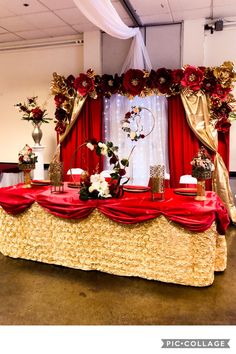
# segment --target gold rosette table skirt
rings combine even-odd
[[[35,202],[28,210],[16,216],[9,215],[0,207],[0,252],[6,256],[25,259],[59,265],[84,270],[97,270],[121,276],[134,276],[166,282],[195,286],[208,286],[214,282],[214,271],[223,271],[226,267],[226,244],[225,237],[218,234],[214,224],[207,231],[198,233],[189,231],[175,223],[168,220],[163,216],[141,223],[130,225],[119,224],[109,219],[95,210],[87,218],[76,220],[58,218],[47,212]]]

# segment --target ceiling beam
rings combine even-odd
[[[131,4],[129,0],[119,0],[121,4],[124,8],[133,22],[135,27],[143,27],[143,25],[138,15],[137,15],[136,11]]]

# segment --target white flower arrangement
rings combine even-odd
[[[90,180],[91,184],[89,187],[89,193],[96,191],[98,192],[98,197],[105,198],[110,198],[111,196],[108,183],[105,179],[101,174],[95,174],[90,176]]]

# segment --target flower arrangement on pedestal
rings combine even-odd
[[[34,97],[27,98],[27,103],[17,103],[15,106],[19,108],[19,111],[24,113],[23,114],[22,119],[24,120],[31,121],[34,127],[32,134],[33,139],[35,143],[35,146],[39,146],[42,138],[42,131],[40,127],[42,123],[49,123],[49,121],[53,119],[51,118],[46,117],[47,113],[46,109],[42,108],[40,108],[37,102],[37,96],[32,96]]]
[[[192,168],[192,176],[196,178],[197,180],[197,195],[195,199],[200,201],[206,199],[205,194],[205,180],[208,179],[212,178],[212,173],[214,170],[214,165],[211,160],[205,148],[202,146],[198,152],[197,156],[193,158],[191,162]]]
[[[81,174],[80,187],[80,199],[83,200],[103,198],[115,197],[119,197],[122,192],[121,185],[121,179],[126,173],[125,167],[128,167],[129,163],[128,159],[122,159],[120,162],[118,155],[117,156],[118,147],[114,146],[112,142],[99,142],[95,139],[91,139],[86,145],[90,150],[95,151],[97,155],[107,156],[111,165],[113,165],[112,170],[110,174],[110,179],[108,182],[102,174],[96,173],[90,176],[87,172]]]

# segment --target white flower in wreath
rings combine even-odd
[[[98,145],[101,150],[101,154],[106,156],[107,154],[107,149],[108,151],[107,145],[101,142],[99,142]]]
[[[135,140],[136,136],[137,136],[136,132],[132,131],[130,133],[130,138],[131,140]]]
[[[130,128],[130,123],[128,122],[124,122],[122,126],[122,128],[127,129],[125,128]]]
[[[91,143],[89,142],[86,144],[87,148],[89,148],[92,152],[94,149],[94,145]]]

